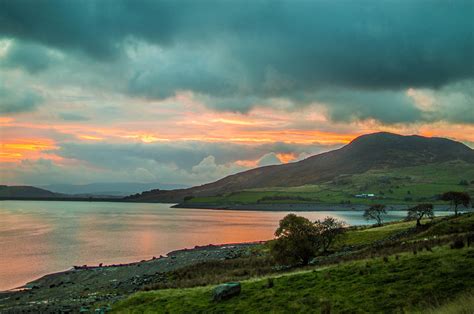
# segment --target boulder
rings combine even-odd
[[[218,301],[225,300],[231,298],[240,294],[241,290],[241,284],[238,282],[232,282],[228,283],[222,284],[216,287],[213,292],[213,299],[214,301]]]

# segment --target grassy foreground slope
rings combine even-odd
[[[240,280],[228,276],[234,270],[210,266],[207,271],[212,273],[207,286],[176,289],[165,289],[138,293],[114,306],[114,312],[202,313],[225,312],[268,312],[277,313],[300,312],[348,313],[381,312],[391,313],[395,312],[424,313],[429,309],[443,313],[454,308],[462,310],[463,305],[455,301],[471,302],[474,289],[474,244],[457,249],[451,248],[451,244],[457,239],[472,240],[474,227],[474,212],[456,217],[440,217],[431,222],[424,221],[425,227],[419,230],[413,228],[414,222],[391,223],[380,227],[368,227],[350,229],[334,249],[333,254],[323,258],[322,263],[307,267],[284,272],[268,273],[262,276],[242,280],[242,294],[227,301],[217,303],[212,301],[212,291],[221,276],[225,280]],[[176,283],[176,287],[190,287],[186,284],[194,275],[201,278],[206,275],[200,267],[193,272],[186,272],[186,281]],[[348,247],[359,247],[351,252],[347,251]],[[269,277],[274,282],[269,286]]]
[[[189,312],[304,312],[314,312],[329,307],[336,312],[373,312],[412,311],[417,312],[450,299],[464,291],[474,288],[474,248],[453,250],[443,246],[430,252],[400,254],[398,258],[391,256],[385,262],[382,258],[348,263],[323,269],[275,277],[273,288],[267,288],[267,279],[243,281],[241,296],[217,304],[211,300],[212,287],[202,287],[178,290],[174,289],[139,293],[115,307],[117,312],[132,310],[142,312],[148,311],[182,313]]]
[[[437,196],[447,191],[461,191],[474,194],[474,165],[463,161],[451,161],[442,163],[390,169],[370,170],[361,174],[339,176],[333,180],[315,185],[306,185],[294,187],[280,187],[252,189],[215,196],[205,197],[196,197],[186,201],[186,203],[237,204],[252,204],[257,203],[264,204],[287,203],[330,203],[334,204],[350,202],[352,204],[369,204],[374,202],[390,204],[407,204],[419,202],[443,203],[437,200]],[[355,194],[372,193],[376,195],[375,199],[356,198]]]

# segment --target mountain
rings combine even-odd
[[[56,193],[43,189],[31,186],[14,186],[0,185],[0,197],[7,198],[52,198],[63,197],[63,195]]]
[[[116,183],[94,183],[81,185],[67,184],[58,184],[44,185],[39,187],[58,193],[81,195],[112,196],[125,196],[137,193],[142,191],[156,189],[164,190],[181,189],[188,187],[184,185],[174,184],[152,183],[141,183],[119,182]]]
[[[278,187],[292,187],[325,182],[334,179],[339,176],[357,174],[376,169],[386,169],[407,167],[458,160],[474,165],[474,151],[462,143],[443,138],[416,136],[418,135],[406,136],[382,132],[360,136],[342,148],[313,156],[298,162],[257,168],[229,176],[215,182],[191,188],[168,191],[148,191],[128,198],[133,200],[142,201],[179,202],[188,196],[209,196],[255,188]]]

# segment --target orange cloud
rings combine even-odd
[[[249,168],[254,168],[258,166],[258,160],[239,160],[235,162],[236,165]]]
[[[100,141],[104,139],[103,137],[100,137],[88,135],[79,135],[78,138],[86,140]]]
[[[13,118],[7,117],[0,117],[0,125],[8,124],[12,122],[13,122]]]
[[[54,160],[58,160],[62,159],[61,157],[45,152],[46,151],[54,150],[58,148],[52,140],[48,139],[40,138],[42,139],[14,139],[0,142],[0,152],[1,150],[0,159],[1,162],[18,162],[24,159],[34,159],[45,158]]]
[[[276,155],[279,160],[283,163],[287,163],[295,160],[298,156],[294,153],[277,153]]]
[[[384,125],[374,120],[369,120],[339,124],[330,121],[322,110],[316,106],[310,106],[291,111],[266,107],[257,107],[246,113],[213,111],[199,103],[189,101],[182,95],[176,99],[182,103],[175,108],[165,105],[142,107],[138,110],[131,110],[132,106],[123,107],[126,116],[121,120],[109,121],[103,124],[93,120],[77,122],[58,120],[50,115],[39,116],[35,113],[27,114],[13,118],[0,116],[0,132],[1,150],[0,161],[13,162],[25,159],[47,158],[53,160],[62,160],[57,156],[47,151],[57,149],[61,141],[101,141],[105,143],[121,143],[128,141],[145,143],[191,141],[223,143],[237,143],[249,145],[255,145],[280,142],[305,145],[319,144],[326,145],[343,145],[362,134],[380,131],[386,131],[404,134],[415,134],[446,137],[465,142],[474,142],[474,126],[443,122],[433,123],[422,123],[403,125]],[[284,163],[293,161],[298,157],[292,152],[276,155]],[[256,161],[240,161],[236,163],[248,167],[256,166]],[[37,124],[40,119],[46,123]],[[414,95],[414,91],[407,92]]]

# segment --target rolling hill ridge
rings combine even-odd
[[[199,197],[210,196],[250,189],[274,187],[294,187],[325,182],[332,180],[342,175],[351,175],[364,173],[370,170],[379,170],[418,166],[455,161],[460,161],[474,166],[474,150],[459,142],[443,138],[433,138],[414,135],[410,136],[405,136],[384,132],[360,136],[342,148],[313,156],[299,162],[255,168],[247,171],[228,176],[215,182],[190,188],[167,191],[156,190],[143,193],[129,198],[139,201],[181,202],[187,196]]]

